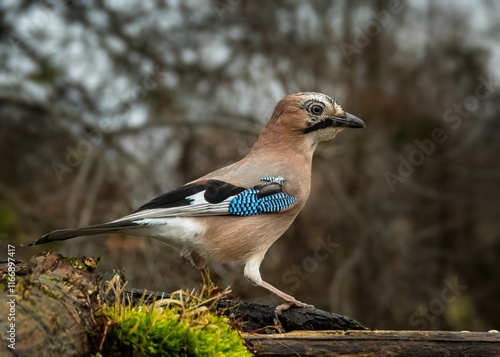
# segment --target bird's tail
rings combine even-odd
[[[22,246],[30,246],[43,244],[55,241],[65,240],[77,237],[84,236],[107,234],[115,233],[125,228],[130,228],[133,222],[114,222],[108,223],[92,226],[74,229],[66,229],[56,230],[51,232],[44,235],[40,238],[34,241],[22,244]]]

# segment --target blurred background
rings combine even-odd
[[[335,141],[322,144],[315,155],[311,198],[291,228],[269,251],[262,265],[262,276],[273,285],[316,307],[351,316],[370,328],[387,329],[487,330],[500,327],[500,160],[500,3],[493,1],[246,1],[240,0],[186,1],[35,1],[7,0],[0,3],[0,231],[5,259],[8,243],[16,245],[16,259],[26,259],[47,248],[69,256],[103,256],[100,271],[124,269],[132,287],[163,291],[200,287],[201,275],[173,251],[152,240],[119,236],[84,238],[24,249],[18,245],[53,229],[101,223],[128,214],[152,198],[244,156],[267,121],[277,101],[287,94],[300,91],[316,91],[328,94],[367,123],[367,129],[342,132]],[[212,277],[221,286],[232,285],[235,297],[268,303],[279,303],[265,291],[246,283],[238,267],[212,265]]]

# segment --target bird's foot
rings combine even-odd
[[[301,308],[307,308],[314,309],[316,308],[312,305],[304,303],[295,299],[293,300],[286,301],[280,305],[276,307],[275,312],[276,317],[280,315],[284,311],[294,306]]]

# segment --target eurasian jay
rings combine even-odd
[[[208,174],[172,191],[163,194],[142,206],[134,213],[110,222],[76,229],[66,229],[53,231],[26,245],[35,245],[82,236],[116,233],[153,238],[177,249],[182,257],[188,260],[198,269],[205,269],[206,260],[223,263],[234,262],[244,264],[244,276],[253,284],[264,288],[285,300],[275,309],[278,314],[291,306],[312,307],[279,290],[262,279],[259,269],[267,250],[287,229],[303,207],[310,193],[312,157],[319,142],[333,139],[343,128],[363,128],[366,124],[357,117],[345,112],[335,100],[324,94],[309,92],[304,92],[286,96],[278,102],[268,123],[247,155],[239,161]]]

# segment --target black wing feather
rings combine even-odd
[[[217,180],[207,180],[207,188],[205,192],[204,197],[206,201],[212,204],[220,203],[229,197],[236,195],[244,191],[246,188],[233,185],[223,181]]]
[[[194,183],[183,186],[163,194],[157,197],[145,204],[134,212],[137,212],[149,209],[168,208],[190,205],[192,199],[188,198],[191,196],[202,191],[205,191],[204,197],[208,202],[213,204],[223,202],[226,198],[239,193],[245,190],[246,188],[237,186],[218,180],[208,180],[198,183]]]
[[[207,187],[206,183],[202,184],[192,183],[194,184],[189,184],[163,194],[157,197],[145,204],[138,208],[135,212],[137,212],[148,209],[164,208],[168,208],[180,206],[189,205],[191,200],[188,197],[202,191],[206,189]]]

